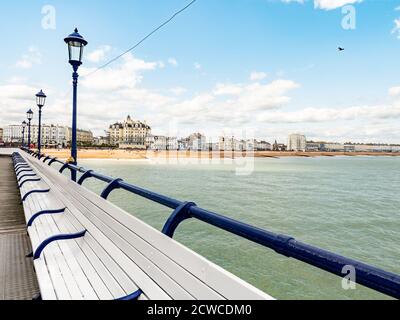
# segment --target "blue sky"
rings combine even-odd
[[[92,130],[97,134],[102,134],[109,124],[130,115],[151,124],[154,134],[186,135],[194,131],[200,131],[211,137],[216,137],[224,133],[284,141],[289,133],[300,132],[315,140],[400,143],[400,101],[399,56],[400,50],[399,27],[399,1],[314,0],[198,0],[195,4],[133,52],[94,75],[80,78],[79,97],[79,127]],[[183,0],[119,1],[90,0],[54,1],[19,0],[0,2],[0,25],[3,35],[0,57],[0,126],[21,122],[28,107],[34,107],[34,94],[42,88],[49,96],[44,112],[44,122],[49,123],[70,124],[71,69],[67,62],[67,51],[63,39],[76,26],[89,42],[80,75],[84,75],[131,46],[147,33],[190,1]],[[347,30],[342,27],[342,5],[352,5],[355,13],[355,29]],[[49,16],[41,12],[45,5],[55,9],[55,29],[44,29],[41,22]],[[345,51],[337,52],[338,45],[344,47]]]

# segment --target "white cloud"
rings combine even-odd
[[[178,63],[176,59],[174,58],[169,58],[168,61],[169,64],[175,67],[178,66]]]
[[[105,60],[107,53],[108,53],[112,50],[111,46],[107,45],[102,45],[104,46],[101,46],[95,50],[91,52],[86,55],[86,58],[89,62],[98,63]]]
[[[307,108],[302,110],[290,112],[278,111],[264,113],[259,116],[258,120],[263,122],[278,123],[299,123],[322,122],[328,122],[332,123],[339,120],[352,120],[369,119],[373,120],[380,119],[391,119],[400,118],[400,105],[393,105],[369,106],[361,106],[338,109],[332,108]]]
[[[11,124],[18,124],[22,122],[26,117],[26,113],[29,108],[34,108],[35,104],[35,95],[39,89],[30,85],[23,84],[8,83],[0,85],[0,127]]]
[[[250,80],[253,81],[259,81],[265,79],[267,76],[267,74],[263,72],[259,72],[255,71],[250,74]]]
[[[226,84],[221,83],[217,84],[215,89],[214,90],[214,95],[218,96],[225,95],[238,95],[242,93],[243,91],[243,87],[240,85],[230,84]]]
[[[396,19],[395,18],[394,23],[395,25],[391,32],[393,34],[397,33],[397,38],[399,38],[400,40],[400,18]]]
[[[171,89],[170,88],[170,92],[177,96],[181,95],[187,92],[187,89],[186,89],[182,87],[176,87]]]
[[[389,88],[388,92],[390,96],[395,97],[400,95],[400,86],[395,86],[397,87],[393,87]]]
[[[0,98],[3,99],[11,99],[28,100],[33,99],[38,90],[31,86],[26,85],[22,84],[8,84],[0,86]]]
[[[345,5],[359,3],[363,1],[364,0],[314,0],[314,8],[317,9],[332,10],[338,8],[339,8]],[[304,4],[304,3],[309,0],[281,0],[281,2],[286,3],[295,3]]]
[[[110,91],[122,89],[133,88],[137,86],[137,84],[141,82],[143,77],[141,72],[154,70],[158,68],[162,68],[162,64],[159,62],[147,62],[143,60],[135,58],[132,54],[129,53],[122,57],[122,62],[116,66],[111,66],[100,70],[88,77],[83,77],[81,81],[83,86],[90,89]],[[81,74],[87,74],[95,70],[95,68],[89,68],[81,67]]]
[[[22,55],[21,59],[16,62],[16,67],[24,69],[29,69],[33,67],[33,66],[37,64],[41,64],[41,60],[42,56],[40,52],[36,47],[32,46],[28,48],[28,52],[27,53]]]
[[[217,84],[211,92],[204,92],[187,99],[168,106],[168,108],[162,110],[163,116],[167,119],[175,118],[179,124],[191,126],[194,129],[217,128],[228,125],[234,125],[238,127],[251,123],[259,112],[279,108],[291,100],[286,93],[300,86],[291,80],[277,80],[265,85],[256,83],[244,84]]]
[[[218,84],[214,90],[214,96],[233,96],[234,100],[230,99],[229,102],[247,110],[277,108],[291,100],[286,94],[290,91],[299,87],[299,85],[293,81],[289,80],[276,80],[264,85],[257,83],[253,83],[244,85],[234,84]]]
[[[345,5],[359,3],[363,1],[364,0],[314,0],[314,7],[319,9],[330,10],[335,9],[341,7]]]
[[[202,68],[201,64],[200,64],[197,62],[194,63],[194,67],[197,71],[198,70]]]

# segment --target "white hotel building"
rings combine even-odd
[[[290,134],[288,138],[288,145],[287,150],[290,151],[300,151],[305,152],[306,150],[306,138],[304,135],[298,134]]]

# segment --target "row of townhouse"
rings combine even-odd
[[[57,125],[47,125],[45,124],[41,126],[41,145],[48,147],[65,147],[69,145],[72,139],[72,130],[70,127]],[[3,141],[6,143],[15,143],[19,144],[23,141],[28,144],[28,128],[23,129],[22,125],[10,125],[3,128]],[[89,145],[93,143],[93,135],[91,131],[83,130],[77,130],[77,143],[84,145]],[[38,125],[31,125],[31,144],[36,146],[38,138],[39,130]]]

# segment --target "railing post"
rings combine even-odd
[[[196,206],[196,204],[192,202],[184,202],[178,207],[177,207],[167,221],[163,228],[162,233],[163,233],[171,238],[172,238],[176,229],[182,221],[183,221],[192,217],[191,216],[189,212],[191,207]]]
[[[78,182],[79,185],[82,185],[84,181],[88,178],[92,177],[93,170],[89,170],[85,172],[80,178]]]
[[[119,183],[123,181],[124,180],[117,178],[119,179],[115,179],[109,183],[107,187],[102,191],[101,196],[102,198],[107,199],[109,195],[113,190],[117,189],[121,188],[120,187]]]

